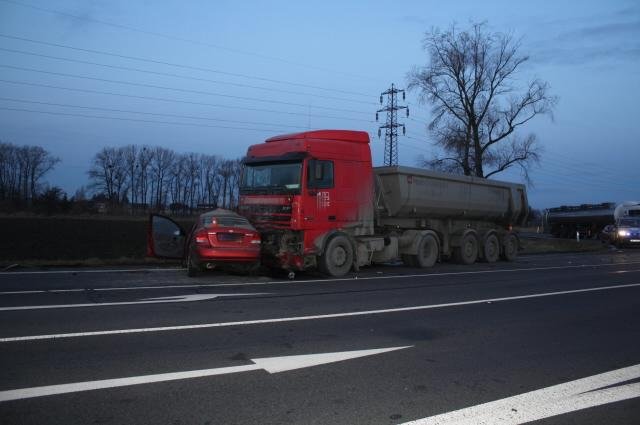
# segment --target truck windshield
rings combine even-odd
[[[640,218],[627,218],[625,219],[621,219],[618,224],[619,226],[634,227],[640,227]]]
[[[245,164],[243,172],[242,183],[240,189],[242,194],[253,193],[300,193],[300,187],[302,167],[302,162],[285,162],[287,163],[249,164]]]

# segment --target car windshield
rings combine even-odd
[[[618,224],[619,226],[634,227],[640,227],[640,218],[627,218],[625,219],[621,219]]]
[[[241,193],[300,193],[300,187],[302,167],[302,162],[288,162],[284,163],[269,163],[245,164],[243,174],[241,188]]]

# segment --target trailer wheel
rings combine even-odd
[[[351,243],[345,236],[338,235],[330,239],[325,248],[324,254],[319,258],[319,267],[322,272],[333,277],[341,277],[348,273],[352,266],[353,262],[353,249]]]
[[[497,261],[499,257],[500,253],[500,246],[498,238],[495,234],[490,234],[485,239],[483,247],[484,255],[484,260],[489,263],[493,263]]]
[[[434,236],[430,234],[425,234],[421,239],[418,245],[417,250],[417,255],[413,256],[413,260],[416,266],[423,268],[428,268],[433,266],[436,262],[438,258],[439,253],[439,249],[438,242]]]
[[[506,235],[503,241],[503,247],[501,256],[504,260],[509,261],[513,261],[517,258],[518,250],[518,241],[515,235],[510,233]]]
[[[472,264],[477,260],[478,254],[478,243],[477,239],[474,234],[468,233],[462,238],[461,242],[461,246],[454,249],[454,258],[456,262],[467,265]]]

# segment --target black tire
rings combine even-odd
[[[517,237],[513,234],[509,233],[504,237],[503,242],[501,257],[505,260],[510,262],[516,260],[518,253],[518,241]]]
[[[437,239],[431,234],[425,234],[421,239],[418,245],[417,251],[417,255],[412,256],[416,266],[423,268],[427,268],[431,267],[435,264],[438,259],[439,253],[439,245]]]
[[[500,254],[500,244],[497,236],[492,233],[486,237],[483,246],[484,260],[488,263],[492,263],[496,262],[499,258]]]
[[[201,267],[197,264],[193,258],[193,254],[190,250],[186,261],[187,271],[187,273],[188,277],[195,277],[199,275],[201,271]]]
[[[454,249],[454,258],[457,263],[468,265],[473,264],[477,260],[478,256],[478,243],[477,239],[474,234],[468,233],[462,238],[461,242],[461,246]]]
[[[346,275],[350,270],[353,264],[354,255],[352,245],[346,236],[340,235],[336,235],[330,239],[325,248],[324,254],[319,258],[319,267],[322,272],[333,277],[340,277]]]

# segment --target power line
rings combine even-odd
[[[97,119],[138,122],[143,123],[159,124],[201,127],[227,129],[242,130],[266,132],[281,132],[283,129],[273,129],[241,127],[208,125],[192,123],[161,121],[148,120],[129,118],[100,116],[70,113],[47,111],[32,110],[28,109],[0,107],[0,110],[44,114],[62,116]]]
[[[324,87],[275,79],[249,75],[245,74],[222,71],[216,69],[193,66],[168,62],[155,59],[145,58],[102,51],[48,42],[4,34],[0,33],[0,37],[53,47],[73,50],[82,52],[102,55],[124,59],[161,65],[197,71],[244,78],[274,83],[315,89],[319,90],[370,97],[370,94]]]
[[[427,121],[417,120],[411,117],[408,117],[409,120],[426,126],[429,126],[429,123],[425,122]]]
[[[39,105],[72,108],[111,112],[126,113],[175,118],[184,118],[197,120],[201,120],[236,123],[258,125],[273,125],[270,123],[258,122],[234,120],[195,116],[174,114],[158,113],[139,111],[88,106],[67,104],[38,101],[32,101],[28,100],[2,97],[0,97],[1,100],[20,103],[35,104]],[[282,127],[301,129],[307,128],[303,126],[285,125],[279,125]]]
[[[58,76],[82,79],[132,86],[166,90],[187,93],[223,97],[241,100],[245,100],[302,107],[343,112],[363,114],[370,114],[368,112],[339,108],[326,107],[299,103],[249,97],[232,95],[221,93],[187,89],[149,84],[141,83],[137,83],[129,81],[109,79],[72,74],[58,72],[48,71],[32,68],[21,67],[3,64],[0,64],[0,67],[4,68]]]
[[[587,166],[590,169],[599,169],[604,171],[608,173],[612,176],[617,176],[620,169],[618,168],[615,169],[606,167],[599,164],[595,164],[586,166],[582,166],[576,161],[576,159],[560,153],[551,151],[550,150],[549,154],[555,156],[566,159],[566,160],[575,164],[575,167],[579,167],[579,171],[584,171]],[[557,162],[562,164],[566,164],[566,162],[558,160]]]
[[[570,180],[572,184],[584,185],[586,186],[597,185],[603,188],[610,188],[612,184],[624,186],[624,187],[635,188],[635,183],[622,180],[614,180],[590,177],[580,176],[580,177],[556,171],[558,167],[562,167],[561,172],[566,168],[568,164],[554,165],[552,160],[550,165],[546,159],[545,159],[540,167],[530,170],[531,173],[537,177],[554,177],[557,184],[557,178]],[[433,153],[412,145],[400,144],[402,145],[420,151],[427,153]],[[409,139],[420,141],[420,140],[410,136],[405,136]],[[584,172],[584,169],[579,169],[578,171]]]
[[[289,115],[319,118],[335,119],[373,123],[373,121],[369,120],[336,116],[311,114],[298,112],[272,110],[268,109],[246,107],[208,103],[167,98],[148,96],[144,96],[103,91],[68,87],[29,82],[0,79],[0,82],[19,85],[77,92],[84,93],[97,94],[144,100],[167,102],[194,105],[198,106],[217,107],[222,108],[244,110],[258,112],[276,113]]]
[[[204,46],[227,51],[238,54],[252,56],[302,67],[358,78],[365,78],[369,80],[376,81],[370,77],[352,74],[316,66],[299,63],[282,58],[270,56],[258,53],[244,51],[210,43],[151,31],[143,30],[129,26],[76,15],[70,13],[23,3],[13,0],[0,0],[12,4],[32,9],[60,15],[70,17],[75,19],[98,23],[103,25],[135,32],[147,35]]]
[[[571,169],[567,170],[568,168],[567,164],[558,165],[547,161],[545,165],[545,169],[549,169],[557,175],[576,180],[583,180],[594,181],[608,186],[609,187],[617,185],[636,185],[638,184],[629,180],[607,178],[600,175],[596,177],[595,176],[585,177],[584,169],[580,170],[573,169],[574,172],[579,170],[580,175],[571,174]]]
[[[352,99],[341,97],[322,95],[306,92],[279,89],[224,81],[201,78],[177,74],[146,70],[137,68],[106,64],[69,58],[54,56],[14,49],[9,49],[0,47],[0,51],[4,51],[14,53],[63,61],[83,64],[121,70],[131,71],[155,75],[186,79],[196,81],[228,85],[238,87],[249,88],[274,92],[317,97],[319,98],[372,105],[373,102]]]
[[[543,166],[547,165],[551,166],[560,167],[563,169],[570,169],[582,173],[583,178],[586,168],[578,163],[573,159],[554,152],[553,155],[567,158],[568,161],[559,161],[549,155],[545,155],[541,160]],[[601,166],[589,167],[587,168],[598,168],[607,172],[610,177],[600,178],[600,182],[607,182],[611,184],[617,184],[621,182],[619,173],[615,169],[605,167]],[[414,140],[424,142],[424,140],[420,140],[407,134],[406,138]]]

